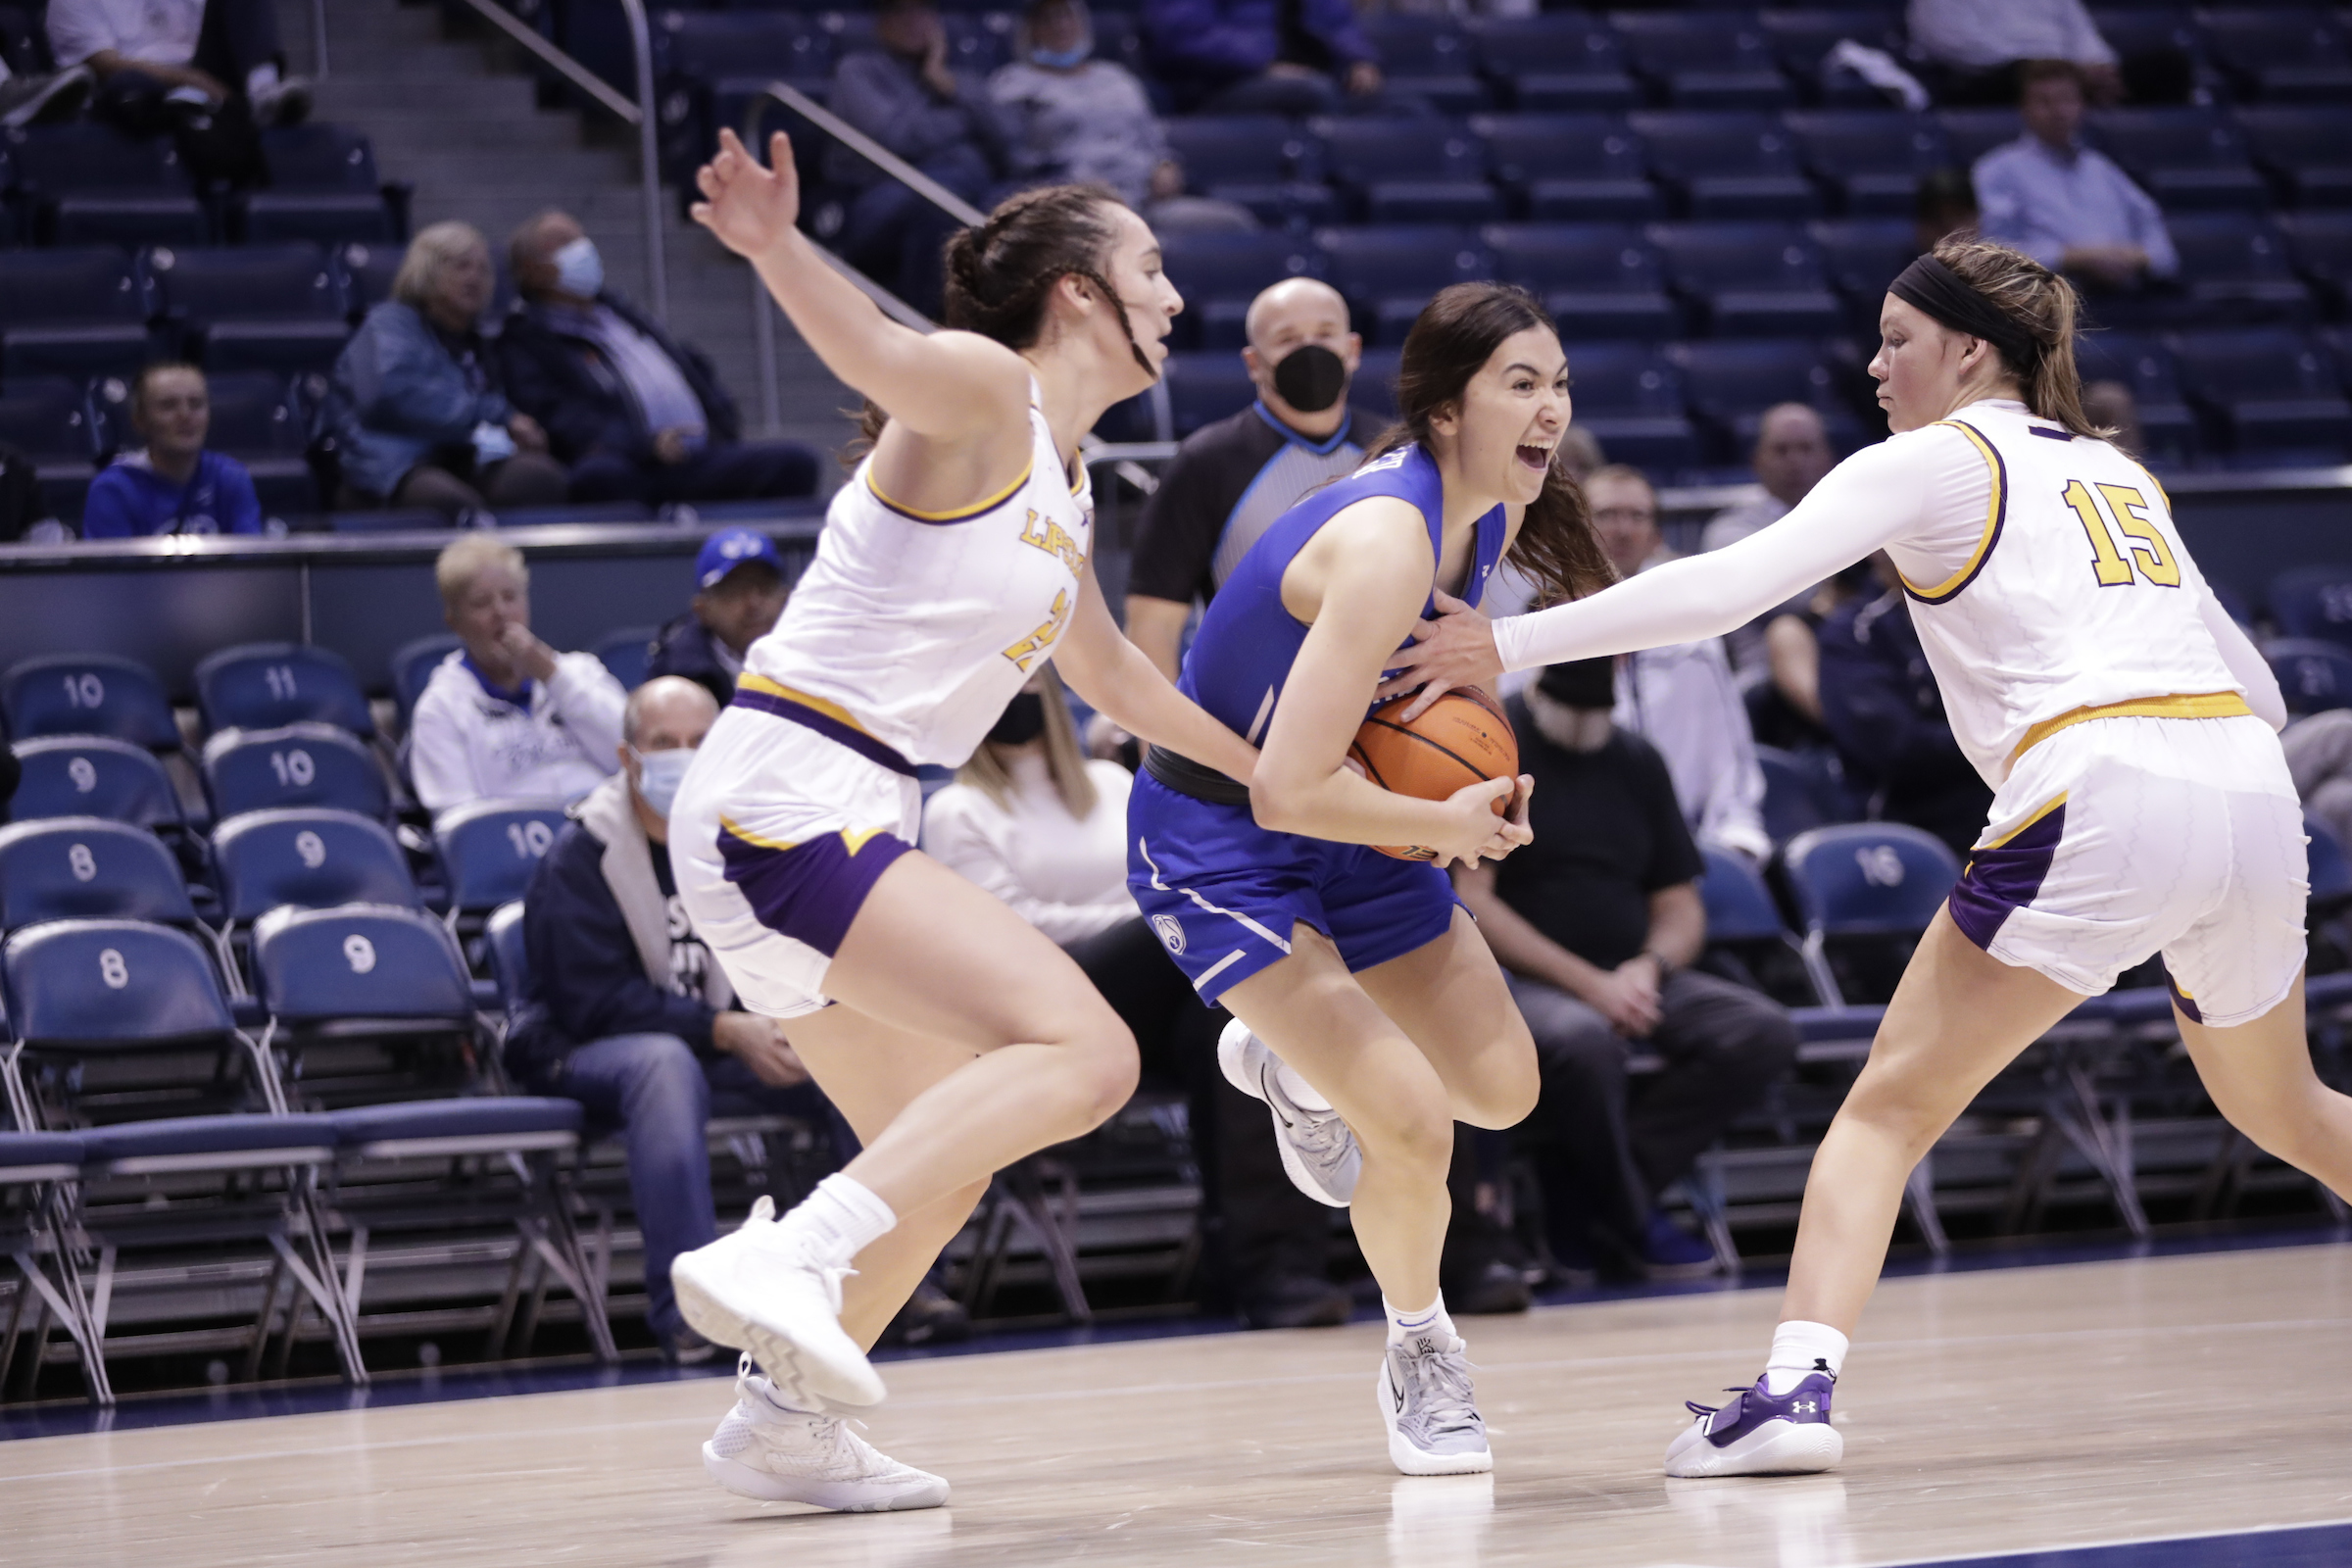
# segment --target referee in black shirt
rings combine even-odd
[[[1205,605],[1251,545],[1277,517],[1320,484],[1352,471],[1383,425],[1379,417],[1348,407],[1346,396],[1361,356],[1361,338],[1350,329],[1346,302],[1334,288],[1312,278],[1290,278],[1259,293],[1248,311],[1244,360],[1259,396],[1247,410],[1200,429],[1182,443],[1143,512],[1131,564],[1126,611],[1126,634],[1173,680],[1177,674],[1184,628],[1196,603]]]

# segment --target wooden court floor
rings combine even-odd
[[[937,1565],[1390,1565],[1400,1568],[1495,1568],[1519,1564],[1864,1565],[2352,1518],[2352,1246],[2015,1269],[1898,1280],[1881,1290],[1838,1394],[1847,1464],[1830,1477],[1669,1483],[1656,1468],[1684,1398],[1753,1374],[1775,1314],[1776,1293],[1751,1291],[1561,1307],[1467,1325],[1499,1467],[1492,1478],[1401,1479],[1387,1466],[1373,1401],[1378,1327],[1226,1335],[891,1363],[870,1436],[888,1450],[952,1478],[954,1505],[921,1515],[829,1516],[739,1500],[705,1482],[697,1450],[730,1398],[725,1381],[674,1383],[0,1443],[0,1563],[187,1568],[234,1564],[650,1564],[693,1568],[915,1568]]]

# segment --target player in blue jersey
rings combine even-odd
[[[1531,1110],[1539,1089],[1534,1046],[1491,953],[1453,898],[1444,865],[1499,858],[1527,839],[1523,777],[1508,820],[1493,813],[1515,781],[1484,781],[1434,803],[1388,793],[1349,768],[1346,755],[1381,680],[1440,587],[1473,604],[1506,554],[1553,598],[1591,591],[1611,579],[1576,488],[1553,461],[1570,415],[1566,363],[1550,318],[1522,289],[1470,283],[1444,290],[1419,317],[1403,347],[1397,389],[1401,419],[1357,471],[1292,507],[1251,548],[1206,611],[1178,688],[1262,751],[1249,787],[1158,747],[1130,800],[1130,887],[1200,997],[1234,1012],[1219,1057],[1236,1086],[1269,1102],[1292,1179],[1326,1203],[1352,1206],[1353,1229],[1387,1304],[1391,1334],[1377,1388],[1393,1461],[1406,1474],[1453,1474],[1493,1468],[1464,1352],[1439,1294],[1453,1121],[1505,1128]],[[1425,845],[1436,863],[1384,857],[1376,845]]]

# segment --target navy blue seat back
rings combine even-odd
[[[112,655],[67,655],[47,656],[19,662],[0,676],[0,710],[5,711],[10,735],[19,740],[57,735],[109,735],[154,751],[175,748],[181,739],[166,694],[154,674],[141,664]]]
[[[2186,464],[2199,448],[2197,419],[2184,403],[2174,355],[2161,337],[2151,333],[2095,330],[2080,334],[2076,344],[2078,367],[2083,384],[2115,380],[2133,392],[2147,459],[2158,463]]]
[[[485,802],[445,811],[435,824],[435,837],[451,906],[462,910],[483,910],[523,898],[534,873],[567,819],[561,803]]]
[[[368,309],[389,297],[391,285],[403,257],[400,248],[394,245],[354,242],[335,247],[331,259],[342,281],[350,314],[355,320]]]
[[[395,650],[390,661],[394,696],[402,721],[406,723],[434,669],[462,645],[454,634],[442,633],[419,638]]]
[[[1485,146],[1459,122],[1334,116],[1309,122],[1309,128],[1322,143],[1329,173],[1346,183],[1361,187],[1388,180],[1438,180],[1482,181],[1487,165]]]
[[[2267,592],[2268,605],[2281,631],[2288,638],[2320,638],[2352,647],[2352,564],[2318,564],[2291,568],[2273,577]]]
[[[0,830],[0,929],[11,930],[45,920],[122,918],[172,924],[193,923],[196,917],[179,865],[171,852],[145,829],[95,816],[75,816],[22,823]]]
[[[343,730],[318,723],[301,723],[269,730],[224,730],[213,736],[203,753],[203,775],[216,817],[224,820],[245,812],[313,806],[335,808],[381,819],[389,812],[389,787],[380,764],[370,750]]]
[[[356,906],[314,909],[281,908],[259,920],[254,928],[254,963],[261,1001],[273,1018],[286,1023],[311,1023],[341,1019],[470,1020],[474,1009],[470,980],[454,939],[442,923],[419,911],[403,907]]]
[[[1799,170],[1792,140],[1777,120],[1764,115],[1734,112],[1654,112],[1630,115],[1629,123],[1643,139],[1652,169],[1678,182],[1712,176],[1751,177],[1795,175]]]
[[[1174,325],[1182,345],[1238,350],[1246,340],[1245,322],[1249,303],[1265,288],[1288,277],[1314,273],[1320,262],[1303,237],[1273,229],[1250,231],[1176,231],[1162,237],[1164,270],[1188,303]]]
[[[5,978],[8,1016],[16,1039],[40,1045],[87,1049],[151,1046],[227,1036],[235,1027],[210,956],[191,936],[170,927],[122,920],[51,922],[13,934],[0,951],[0,976]]]
[[[1821,805],[1810,774],[1797,757],[1777,748],[1758,746],[1755,750],[1765,788],[1761,812],[1765,829],[1776,844],[1784,843],[1808,830],[1824,825],[1828,817]]]
[[[2283,181],[2305,207],[2321,203],[2339,205],[2352,198],[2352,110],[2316,106],[2304,107],[2241,107],[2235,116],[2257,162]]]
[[[375,194],[381,186],[368,137],[345,125],[314,122],[297,125],[272,127],[262,131],[261,141],[271,189],[282,192]]]
[[[2306,813],[2306,821],[2309,903],[2318,908],[2330,908],[2352,902],[2352,857],[2348,857],[2344,846],[2327,824]]]
[[[35,126],[8,131],[9,153],[21,188],[51,198],[73,192],[185,194],[191,189],[176,152],[169,138],[134,139],[106,124],[88,122]]]
[[[1627,72],[1615,33],[1593,19],[1571,11],[1526,17],[1480,19],[1467,24],[1482,70],[1500,84],[1511,106],[1523,112],[1587,111],[1624,111],[1638,103],[1639,91]]]
[[[1481,240],[1495,257],[1498,276],[1526,287],[1543,298],[1564,339],[1627,336],[1659,339],[1676,334],[1682,318],[1663,290],[1662,270],[1654,248],[1631,224],[1495,224],[1481,230]]]
[[[342,288],[322,250],[315,244],[298,242],[215,249],[151,248],[142,259],[166,314],[185,320],[204,322],[224,319],[338,319],[347,313]]]
[[[1311,171],[1301,172],[1301,162],[1311,158],[1311,146],[1295,123],[1275,115],[1202,116],[1172,119],[1164,125],[1171,154],[1182,164],[1190,188],[1201,192],[1225,183],[1261,184],[1297,177],[1311,177]],[[1181,277],[1170,270],[1182,289]]]
[[[1553,113],[1477,117],[1470,122],[1471,128],[1487,141],[1494,173],[1508,184],[1523,184],[1542,175],[1574,172],[1592,177],[1641,178],[1644,172],[1642,143],[1623,117],[1596,113]]]
[[[1938,111],[1936,117],[1955,165],[1970,166],[1993,148],[2016,140],[2024,133],[2022,123],[2015,109],[1959,109]]]
[[[1898,935],[1923,932],[1958,879],[1961,869],[1950,850],[1934,836],[1903,824],[1875,822],[1825,826],[1800,834],[1784,850],[1784,864],[1805,930],[1829,936]]]
[[[11,374],[5,389],[0,391],[0,441],[17,446],[44,468],[54,463],[89,465],[95,457],[94,432],[83,388],[69,378],[48,376],[29,377]],[[134,342],[107,345],[104,358],[120,356],[122,362],[107,368],[129,370],[145,352],[142,338]],[[71,353],[81,368],[101,368],[83,360],[87,344],[74,344]],[[20,335],[10,334],[11,343]]]
[[[1389,84],[1397,93],[1415,96],[1446,113],[1461,114],[1487,106],[1488,87],[1476,73],[1478,57],[1471,40],[1453,18],[1421,14],[1366,14],[1359,24],[1382,62]]]
[[[1707,940],[1711,942],[1736,943],[1776,940],[1786,935],[1783,919],[1760,873],[1743,858],[1719,848],[1705,847],[1702,851],[1706,867],[1699,887],[1705,911]]]
[[[324,723],[363,737],[375,733],[368,702],[348,662],[328,648],[285,643],[257,643],[221,650],[199,662],[195,674],[199,707],[208,731],[273,729],[300,722]]]
[[[1696,295],[1710,295],[1723,290],[1823,290],[1828,286],[1819,252],[1800,225],[1766,222],[1652,224],[1648,232],[1677,287]]]
[[[1911,217],[1919,177],[1947,162],[1949,156],[1940,129],[1930,117],[1887,110],[1852,110],[1792,114],[1787,120],[1806,167],[1840,192],[1840,210],[1851,217]]]
[[[2352,87],[2352,57],[2348,59],[2343,30],[2316,7],[2212,9],[2198,16],[2214,58],[2253,96],[2275,101],[2342,103]]]
[[[648,625],[618,628],[607,633],[596,641],[591,649],[625,690],[633,690],[648,678],[653,642],[660,634],[660,627]]]
[[[1820,411],[1835,450],[1849,450],[1857,438],[1858,421],[1837,397],[1836,379],[1818,345],[1810,340],[1754,340],[1750,341],[1707,341],[1675,345],[1668,352],[1681,366],[1690,409],[1715,429],[1719,462],[1738,462],[1750,450],[1761,412],[1784,401],[1808,404]]]
[[[529,991],[529,971],[524,930],[524,905],[517,901],[501,906],[488,917],[484,929],[490,964],[504,1006],[510,1017],[526,1003]]]
[[[1256,392],[1239,356],[1229,352],[1205,352],[1172,356],[1166,365],[1165,378],[1175,434],[1180,439],[1206,424],[1239,412],[1252,401]]]
[[[265,371],[232,371],[208,375],[209,430],[208,447],[239,456],[300,458],[308,444],[300,409],[285,377]],[[122,411],[122,430],[128,431],[127,409]]]
[[[1670,102],[1692,109],[1744,109],[1776,107],[1793,101],[1793,88],[1781,71],[1777,55],[1753,12],[1663,12],[1619,13],[1611,19],[1638,70],[1662,85]]]
[[[382,824],[351,812],[318,808],[253,812],[220,826],[212,843],[223,889],[226,915],[233,920],[248,921],[279,906],[318,907],[348,904],[416,906],[418,897],[402,849]]]
[[[152,752],[110,737],[62,736],[20,742],[13,748],[23,771],[17,790],[7,807],[13,820],[25,821],[58,816],[96,816],[149,828],[179,827],[184,820],[172,780]]]
[[[1370,343],[1400,344],[1414,318],[1435,292],[1451,284],[1483,276],[1490,269],[1470,233],[1446,224],[1393,224],[1317,230],[1316,239],[1328,259],[1327,275],[1350,305],[1354,326]]]
[[[1647,342],[1579,342],[1564,346],[1574,392],[1574,422],[1589,429],[1613,460],[1670,474],[1696,463],[1698,455],[1694,430],[1685,412],[1681,372],[1660,348]]]
[[[120,247],[88,246],[0,252],[0,327],[83,325],[95,323],[143,323],[152,313],[148,293]]]
[[[2113,109],[2092,116],[2089,137],[2170,213],[2195,208],[2260,212],[2268,204],[2269,188],[2253,169],[2249,146],[2237,126],[2218,110],[2202,107]]]
[[[2283,638],[2271,642],[2263,650],[2290,712],[2300,715],[2352,706],[2352,654],[2336,642],[2303,638]]]

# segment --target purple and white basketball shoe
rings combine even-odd
[[[1814,1371],[1784,1396],[1771,1396],[1762,1377],[1750,1388],[1733,1391],[1737,1397],[1719,1408],[1686,1401],[1695,1419],[1670,1446],[1665,1460],[1666,1475],[1685,1478],[1811,1473],[1832,1469],[1842,1457],[1842,1440],[1830,1422],[1834,1376]]]

